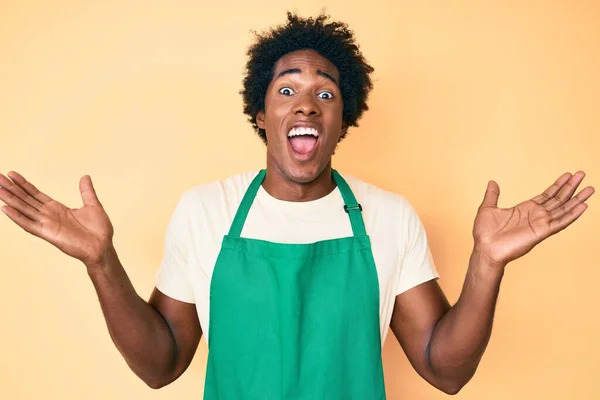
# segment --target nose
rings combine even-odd
[[[298,96],[298,100],[294,108],[294,114],[301,114],[307,116],[313,116],[320,115],[321,109],[320,111],[319,105],[314,97],[310,94],[303,94],[305,95]]]

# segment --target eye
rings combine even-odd
[[[288,87],[284,87],[279,90],[279,94],[280,93],[286,96],[290,96],[296,93],[292,90],[292,89]]]
[[[327,91],[323,91],[318,94],[318,97],[323,100],[328,100],[333,98],[333,94],[332,93]]]

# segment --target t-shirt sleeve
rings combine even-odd
[[[407,207],[404,214],[404,226],[405,240],[403,241],[404,251],[400,261],[400,274],[396,292],[397,295],[423,283],[439,277],[429,246],[425,229],[419,217],[411,205],[407,203]]]
[[[184,193],[177,204],[168,224],[164,241],[164,246],[163,257],[155,277],[156,287],[158,290],[167,296],[180,301],[190,303],[195,303],[194,294],[189,275],[188,265],[189,239],[190,236],[188,215],[186,207],[186,198]]]

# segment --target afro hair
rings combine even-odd
[[[279,59],[289,53],[299,50],[313,50],[333,63],[339,71],[340,79],[339,84],[344,105],[342,119],[345,128],[339,140],[346,136],[348,126],[358,127],[358,122],[364,111],[368,110],[367,99],[373,86],[370,75],[374,70],[366,61],[355,41],[354,34],[349,29],[347,24],[340,22],[327,22],[329,16],[322,14],[315,18],[302,18],[288,11],[286,24],[273,28],[262,34],[256,34],[256,41],[247,51],[248,58],[242,89],[240,93],[243,97],[243,110],[254,129],[266,144],[266,131],[258,127],[256,119],[258,112],[264,111],[267,89],[273,77],[275,65]]]

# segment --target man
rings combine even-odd
[[[147,302],[137,295],[112,244],[113,228],[87,175],[79,181],[83,207],[71,210],[40,191],[18,173],[0,174],[0,198],[6,205],[1,210],[20,227],[83,262],[96,289],[111,337],[132,370],[147,384],[156,389],[175,381],[188,368],[203,332],[210,344],[204,399],[385,399],[381,355],[383,340],[390,326],[418,374],[447,394],[455,394],[473,377],[490,336],[495,305],[506,264],[530,251],[538,243],[573,223],[586,209],[594,188],[588,187],[574,195],[585,174],[565,174],[541,194],[508,209],[497,208],[499,185],[490,181],[473,226],[474,245],[463,290],[456,304],[451,308],[436,281],[437,274],[420,220],[406,199],[332,170],[331,159],[337,144],[367,109],[366,100],[372,85],[369,75],[373,70],[362,57],[347,26],[325,18],[303,19],[289,13],[287,24],[262,35],[250,49],[243,92],[244,111],[267,147],[267,170],[236,175],[224,181],[195,187],[183,193],[169,224],[155,290]]]

